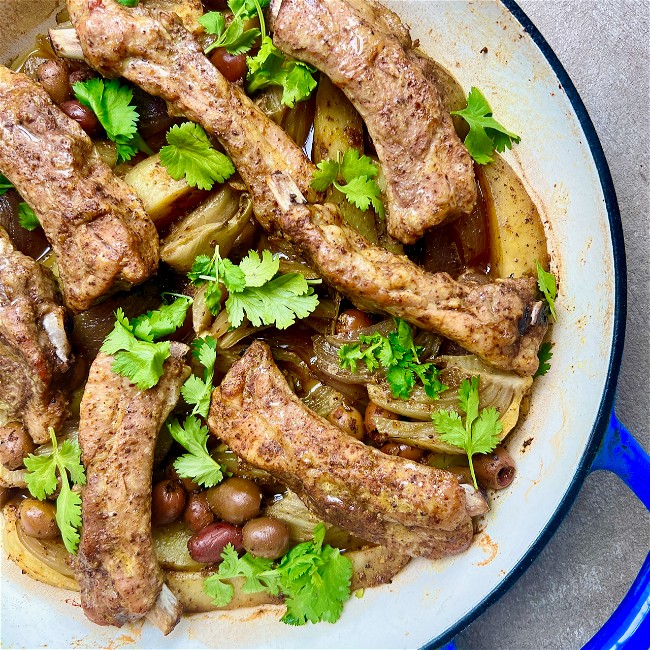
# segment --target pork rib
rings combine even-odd
[[[92,365],[81,405],[79,441],[88,482],[82,493],[83,525],[79,552],[74,562],[75,572],[80,584],[82,605],[87,618],[98,624],[120,626],[128,621],[144,617],[160,607],[166,610],[162,627],[165,634],[172,630],[181,614],[180,607],[163,587],[163,575],[154,554],[151,533],[151,482],[154,448],[157,435],[165,420],[178,401],[181,386],[191,371],[184,361],[188,347],[179,343],[172,343],[172,356],[164,363],[164,373],[155,387],[142,392],[126,378],[111,372],[113,357],[100,352]]]
[[[413,557],[438,558],[461,552],[470,545],[473,533],[471,518],[467,511],[465,492],[450,473],[394,456],[389,456],[353,438],[308,409],[291,391],[284,377],[273,361],[270,350],[266,344],[256,340],[233,367],[213,394],[209,419],[211,432],[229,445],[236,454],[251,464],[268,471],[297,494],[311,511],[324,520],[360,537]]]
[[[476,201],[477,192],[471,156],[456,134],[450,115],[444,109],[434,83],[424,73],[413,51],[409,34],[396,15],[378,3],[364,0],[274,0],[272,5],[274,42],[280,49],[319,68],[343,91],[364,119],[377,151],[387,183],[387,224],[389,234],[406,244],[414,243],[428,228],[471,211]]]
[[[61,380],[74,361],[65,329],[66,310],[61,306],[61,297],[53,277],[46,269],[29,257],[16,250],[5,230],[0,228],[0,420],[20,419],[34,442],[41,444],[50,441],[48,427],[58,428],[67,414],[68,395]]]
[[[83,311],[107,294],[142,282],[155,272],[158,263],[159,247],[157,232],[139,200],[125,182],[114,176],[109,167],[95,156],[92,142],[77,123],[55,106],[43,88],[25,76],[0,66],[0,170],[14,185],[23,198],[36,213],[57,257],[66,304],[75,311]]]
[[[252,105],[237,88],[227,82],[201,52],[195,42],[174,16],[142,7],[126,9],[113,0],[68,0],[69,11],[88,61],[104,74],[121,74],[150,93],[164,97],[177,111],[200,123],[210,133],[220,139],[252,193],[256,217],[267,231],[279,230],[302,250],[329,282],[358,303],[397,315],[419,326],[442,333],[498,367],[524,374],[534,374],[538,363],[536,353],[546,327],[530,319],[540,311],[535,308],[535,281],[530,278],[503,281],[478,287],[453,281],[449,276],[428,274],[407,259],[369,244],[343,223],[333,206],[299,206],[314,168],[287,135]],[[279,175],[292,182],[284,185],[283,207],[266,181]],[[311,192],[304,196],[310,202]]]

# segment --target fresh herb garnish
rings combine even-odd
[[[231,22],[227,25],[224,14],[220,12],[209,12],[202,16],[198,21],[205,29],[207,33],[218,36],[216,40],[205,49],[206,54],[217,48],[223,47],[229,54],[236,55],[247,53],[258,38],[265,33],[264,18],[261,10],[269,5],[270,0],[229,0],[227,4],[233,14]],[[253,28],[245,30],[244,23],[258,14],[261,29]]]
[[[79,102],[93,110],[109,139],[116,143],[117,149],[118,162],[129,161],[140,149],[149,155],[153,153],[136,131],[139,117],[136,107],[131,104],[133,93],[129,87],[124,85],[117,79],[107,80],[99,78],[93,78],[83,82],[78,82],[73,85],[73,90]]]
[[[24,202],[20,202],[18,210],[18,222],[21,227],[29,231],[33,231],[41,225],[37,216],[33,210]]]
[[[478,486],[473,466],[472,455],[478,453],[489,453],[498,445],[502,424],[499,418],[499,412],[493,407],[482,409],[479,415],[479,376],[462,380],[458,393],[459,408],[465,415],[464,425],[461,417],[456,411],[448,410],[441,410],[431,415],[432,420],[443,441],[463,449],[467,453],[471,473],[476,489]]]
[[[223,471],[221,467],[210,455],[207,449],[207,442],[209,435],[207,427],[201,424],[200,420],[194,416],[188,416],[182,425],[176,418],[167,424],[168,429],[173,438],[190,453],[181,456],[174,461],[174,467],[178,475],[182,478],[188,478],[205,487],[215,486],[223,480]]]
[[[57,480],[57,472],[60,479],[60,490],[56,500],[56,521],[61,533],[65,547],[71,554],[76,554],[80,538],[79,531],[82,522],[81,515],[81,498],[79,494],[71,489],[68,477],[68,473],[73,484],[82,485],[86,483],[85,471],[80,459],[80,450],[76,441],[65,440],[59,447],[54,430],[51,426],[49,430],[52,443],[52,450],[50,454],[38,455],[31,454],[23,461],[27,471],[25,481],[30,492],[35,498],[42,500],[55,492],[59,484]]]
[[[167,145],[160,150],[160,157],[161,163],[175,180],[185,179],[190,187],[197,187],[203,190],[211,190],[215,182],[222,183],[235,172],[234,164],[226,155],[213,148],[206,133],[200,125],[189,122],[172,126],[166,135]]]
[[[14,189],[13,185],[4,175],[0,174],[0,196],[4,195],[8,190]]]
[[[204,367],[204,375],[203,379],[195,375],[190,376],[181,388],[181,393],[187,404],[194,406],[192,415],[198,414],[204,417],[207,417],[210,405],[210,400],[213,388],[214,368],[217,354],[216,349],[216,340],[209,335],[204,338],[199,338],[194,341],[192,345],[192,351],[193,355]]]
[[[261,258],[256,251],[249,251],[248,255],[236,266],[230,260],[221,258],[217,247],[212,258],[202,255],[197,257],[188,276],[194,285],[199,286],[206,285],[205,303],[214,315],[220,311],[223,284],[229,295],[225,305],[231,327],[238,327],[246,317],[256,327],[263,325],[274,325],[279,329],[285,329],[294,324],[296,319],[306,318],[318,306],[318,297],[309,283],[301,273],[279,274],[280,259],[267,250],[263,251]]]
[[[281,621],[291,625],[303,625],[308,621],[315,623],[322,621],[333,623],[340,618],[344,604],[350,597],[350,586],[352,575],[352,562],[340,553],[339,549],[324,544],[325,527],[321,522],[314,530],[314,539],[297,545],[280,559],[274,567],[274,561],[253,556],[248,552],[240,559],[231,543],[222,551],[222,561],[217,572],[204,581],[204,590],[217,606],[226,606],[232,599],[235,589],[223,579],[242,577],[246,580],[241,590],[245,593],[265,591],[273,595],[284,594],[287,610]]]
[[[431,362],[421,363],[419,358],[422,348],[414,344],[412,328],[402,319],[395,319],[396,330],[389,333],[387,337],[378,332],[371,335],[359,335],[359,343],[345,344],[339,349],[339,359],[341,367],[355,372],[359,361],[364,362],[370,373],[382,366],[386,371],[386,378],[394,398],[408,399],[418,378],[422,384],[427,395],[432,399],[436,399],[447,387],[439,380],[439,369]]]
[[[509,131],[493,118],[492,110],[487,101],[478,88],[472,87],[468,96],[468,104],[465,109],[458,111],[453,111],[451,115],[459,115],[466,121],[470,128],[469,132],[465,139],[464,144],[475,161],[480,164],[487,164],[493,160],[492,155],[494,151],[501,152],[512,148],[513,143],[519,143],[521,137]]]
[[[552,350],[552,344],[549,342],[543,342],[538,351],[539,366],[535,374],[534,373],[534,378],[545,375],[551,367],[549,362],[553,355]]]
[[[544,270],[538,260],[535,260],[538,279],[538,284],[539,290],[543,293],[548,305],[552,316],[555,321],[557,319],[554,303],[557,295],[557,286],[555,276],[551,273]]]
[[[256,56],[247,58],[248,71],[247,76],[247,92],[252,93],[270,86],[281,86],[283,90],[281,101],[287,106],[293,108],[295,104],[308,98],[316,87],[317,83],[313,75],[316,73],[316,69],[306,63],[287,58],[279,49],[274,46],[270,37],[264,35],[260,50]]]
[[[124,6],[129,7],[134,7],[138,6],[140,0],[117,0],[118,3]]]
[[[311,187],[318,191],[324,191],[332,184],[345,195],[346,199],[361,210],[366,211],[371,204],[379,216],[383,217],[385,213],[384,207],[381,197],[381,191],[375,179],[379,171],[368,156],[360,155],[356,149],[348,149],[342,157],[339,152],[336,160],[323,160],[317,164],[317,169],[313,174]]]
[[[115,373],[127,377],[142,391],[154,387],[162,375],[164,361],[171,355],[170,342],[164,341],[153,343],[155,339],[171,334],[183,324],[187,310],[192,301],[190,297],[181,297],[169,305],[164,305],[158,310],[149,312],[130,321],[119,307],[115,313],[116,319],[113,331],[108,335],[100,349],[102,352],[115,356],[111,368]]]

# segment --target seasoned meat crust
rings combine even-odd
[[[418,56],[414,53],[408,31],[395,14],[376,2],[361,0],[275,0],[272,4],[274,43],[282,50],[313,65],[326,74],[345,94],[362,116],[375,145],[387,183],[387,224],[390,235],[407,244],[415,243],[428,228],[471,211],[476,201],[477,192],[471,156],[456,134],[450,116],[444,109],[433,80],[424,73]]]
[[[86,616],[96,624],[122,626],[125,622],[145,616],[155,604],[163,586],[163,575],[153,551],[151,532],[151,488],[154,447],[159,430],[178,401],[181,386],[191,371],[184,361],[188,347],[179,343],[172,343],[172,356],[164,363],[164,373],[155,387],[142,392],[126,378],[111,372],[113,357],[100,352],[92,366],[81,405],[79,441],[88,482],[82,493],[83,526],[79,551],[74,561],[75,573],[81,588],[81,600]]]
[[[86,310],[105,295],[142,282],[156,271],[159,257],[159,244],[156,229],[133,191],[121,180],[94,153],[92,142],[78,124],[56,107],[42,87],[25,76],[0,66],[0,171],[10,180],[37,215],[57,257],[66,304],[76,312]]]
[[[296,493],[318,517],[360,537],[413,557],[439,558],[464,551],[471,543],[473,532],[471,519],[466,509],[465,491],[450,473],[383,453],[356,440],[308,409],[291,391],[284,377],[273,361],[269,347],[257,340],[233,367],[213,394],[209,419],[210,430],[246,461],[269,472]]]
[[[523,374],[534,374],[538,364],[537,353],[546,325],[531,325],[531,315],[537,313],[535,283],[531,278],[476,286],[452,281],[450,276],[429,274],[403,256],[395,255],[368,243],[343,223],[333,205],[305,207],[293,204],[314,198],[309,186],[314,166],[280,128],[255,108],[235,86],[228,83],[202,53],[196,42],[173,15],[157,12],[142,5],[128,10],[112,0],[68,0],[68,7],[87,59],[104,74],[121,74],[154,95],[162,96],[179,112],[200,123],[210,133],[220,139],[254,197],[255,216],[264,228],[271,232],[279,230],[303,251],[327,281],[363,306],[397,315],[412,323],[447,336],[494,365]],[[279,176],[292,182],[279,201],[277,192],[271,191],[268,180]]]
[[[65,329],[65,310],[61,305],[61,298],[53,278],[47,269],[14,248],[5,230],[0,228],[0,418],[21,419],[28,433],[37,444],[50,441],[48,427],[58,428],[67,414],[68,393],[63,385],[62,377],[71,367],[74,360]]]

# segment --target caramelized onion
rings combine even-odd
[[[35,259],[39,259],[49,251],[50,247],[42,228],[38,228],[30,232],[19,225],[18,214],[19,206],[22,200],[18,193],[14,190],[10,190],[0,197],[0,226],[4,227],[16,248],[23,253]]]

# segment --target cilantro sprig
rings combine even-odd
[[[204,374],[203,379],[195,375],[191,375],[186,381],[181,389],[181,394],[187,403],[194,406],[191,414],[194,415],[198,414],[204,417],[207,417],[210,405],[210,400],[213,388],[214,368],[217,354],[216,349],[217,341],[209,335],[204,338],[199,338],[194,341],[192,345],[192,354],[204,367]]]
[[[166,134],[167,145],[162,147],[160,151],[160,157],[161,163],[175,180],[185,179],[190,187],[197,187],[203,190],[211,190],[215,182],[222,183],[235,173],[235,168],[231,160],[224,154],[213,148],[205,131],[200,125],[191,122],[187,122],[180,125],[173,125]]]
[[[28,204],[24,202],[21,202],[18,209],[18,222],[21,227],[29,231],[33,231],[41,225],[39,220],[36,214]]]
[[[265,27],[262,9],[270,5],[270,0],[229,0],[227,4],[234,15],[227,26],[223,12],[209,12],[203,15],[198,21],[205,29],[208,34],[216,35],[217,39],[204,50],[206,54],[215,49],[222,47],[229,53],[233,55],[240,55],[248,52],[259,37],[265,33]],[[261,29],[253,28],[245,30],[244,23],[254,17],[256,14],[259,18]]]
[[[493,407],[482,409],[479,415],[479,377],[475,376],[470,380],[464,379],[461,383],[458,393],[459,408],[465,415],[464,423],[458,412],[450,410],[440,410],[431,415],[434,424],[444,442],[462,448],[468,456],[471,474],[476,488],[478,487],[473,465],[472,456],[477,453],[489,453],[497,446],[502,426],[497,409]]]
[[[60,479],[60,490],[56,500],[56,521],[61,533],[65,547],[71,554],[76,554],[80,539],[79,532],[82,523],[81,514],[81,498],[79,494],[71,489],[70,480],[77,485],[84,485],[86,481],[85,471],[80,458],[80,450],[76,441],[65,440],[59,447],[54,430],[51,426],[49,430],[52,443],[52,450],[50,454],[36,456],[32,453],[23,461],[27,471],[25,480],[30,493],[37,499],[42,500],[55,492],[59,484],[57,480],[57,473]]]
[[[557,320],[555,308],[555,300],[557,296],[557,285],[555,276],[551,273],[544,270],[538,260],[535,260],[538,279],[538,284],[539,290],[543,293],[548,305],[552,316],[554,320]]]
[[[106,132],[109,139],[116,143],[118,162],[128,161],[139,151],[143,151],[149,155],[153,153],[136,130],[139,117],[136,107],[131,104],[133,93],[129,87],[124,85],[117,79],[106,80],[99,78],[93,78],[86,81],[78,82],[73,85],[73,90],[78,101],[92,110]]]
[[[207,427],[196,417],[192,415],[187,417],[182,425],[176,418],[166,424],[171,435],[188,453],[181,456],[175,460],[174,467],[178,475],[182,478],[189,478],[206,488],[214,486],[221,482],[224,477],[222,468],[210,455],[207,449],[207,442],[209,435]]]
[[[134,7],[138,6],[140,0],[117,0],[118,3],[126,7]]]
[[[314,623],[322,621],[333,623],[340,618],[344,604],[350,597],[350,586],[352,575],[352,562],[340,553],[339,549],[324,544],[325,527],[321,522],[314,530],[314,540],[300,543],[282,557],[274,567],[274,561],[253,556],[248,552],[240,559],[231,543],[222,551],[222,561],[216,574],[207,578],[204,583],[204,590],[217,606],[225,606],[233,599],[234,587],[222,580],[240,577],[244,578],[243,593],[267,592],[273,595],[284,594],[287,609],[281,621],[291,625],[303,625],[308,621]]]
[[[513,143],[519,143],[521,138],[504,127],[494,119],[491,107],[478,88],[472,87],[468,96],[468,104],[465,109],[458,111],[453,111],[451,115],[459,115],[466,121],[470,128],[469,132],[465,139],[464,143],[473,159],[480,164],[486,164],[493,161],[492,155],[494,151],[501,152],[512,148]]]
[[[192,302],[190,297],[180,297],[168,305],[162,305],[160,309],[130,320],[125,316],[121,307],[115,312],[116,320],[113,331],[108,335],[100,349],[102,352],[115,356],[111,368],[115,373],[127,377],[141,390],[149,389],[156,385],[163,373],[163,364],[171,353],[169,341],[153,342],[157,339],[175,332],[184,322],[187,310]]]
[[[396,329],[386,337],[378,332],[371,335],[359,335],[359,343],[344,344],[339,350],[339,361],[342,368],[356,372],[357,362],[363,362],[371,373],[382,366],[386,371],[386,378],[394,398],[409,399],[418,378],[422,384],[427,395],[432,399],[436,399],[447,387],[439,380],[439,369],[431,362],[421,363],[419,358],[422,348],[414,344],[412,328],[402,319],[395,319]]]
[[[225,305],[231,327],[239,327],[246,317],[255,327],[263,325],[274,325],[279,329],[286,329],[295,323],[296,319],[306,318],[318,306],[318,298],[311,285],[315,281],[307,281],[301,273],[279,274],[280,258],[267,250],[263,251],[261,258],[256,251],[249,251],[248,255],[237,265],[226,259],[221,258],[217,247],[212,258],[202,254],[196,258],[188,277],[195,286],[207,285],[205,296],[206,305],[214,315],[221,309],[222,285],[228,292],[228,298]]]
[[[364,212],[372,205],[379,216],[383,217],[386,213],[381,198],[381,191],[375,179],[378,173],[378,169],[369,157],[362,155],[355,149],[349,149],[341,156],[339,151],[336,160],[323,160],[317,164],[317,170],[313,173],[311,187],[318,191],[325,191],[331,184],[345,195],[346,199]]]
[[[274,45],[271,38],[267,36],[263,36],[260,49],[256,56],[247,58],[247,92],[251,94],[270,86],[279,86],[283,88],[281,102],[292,109],[297,102],[308,99],[318,83],[313,75],[317,72],[315,68],[303,62],[288,58]]]
[[[534,378],[545,375],[551,367],[549,362],[553,355],[552,351],[552,345],[549,341],[542,343],[538,351],[539,366],[535,374],[534,373]]]
[[[4,195],[7,191],[13,189],[14,187],[13,185],[4,175],[0,174],[0,196]]]

